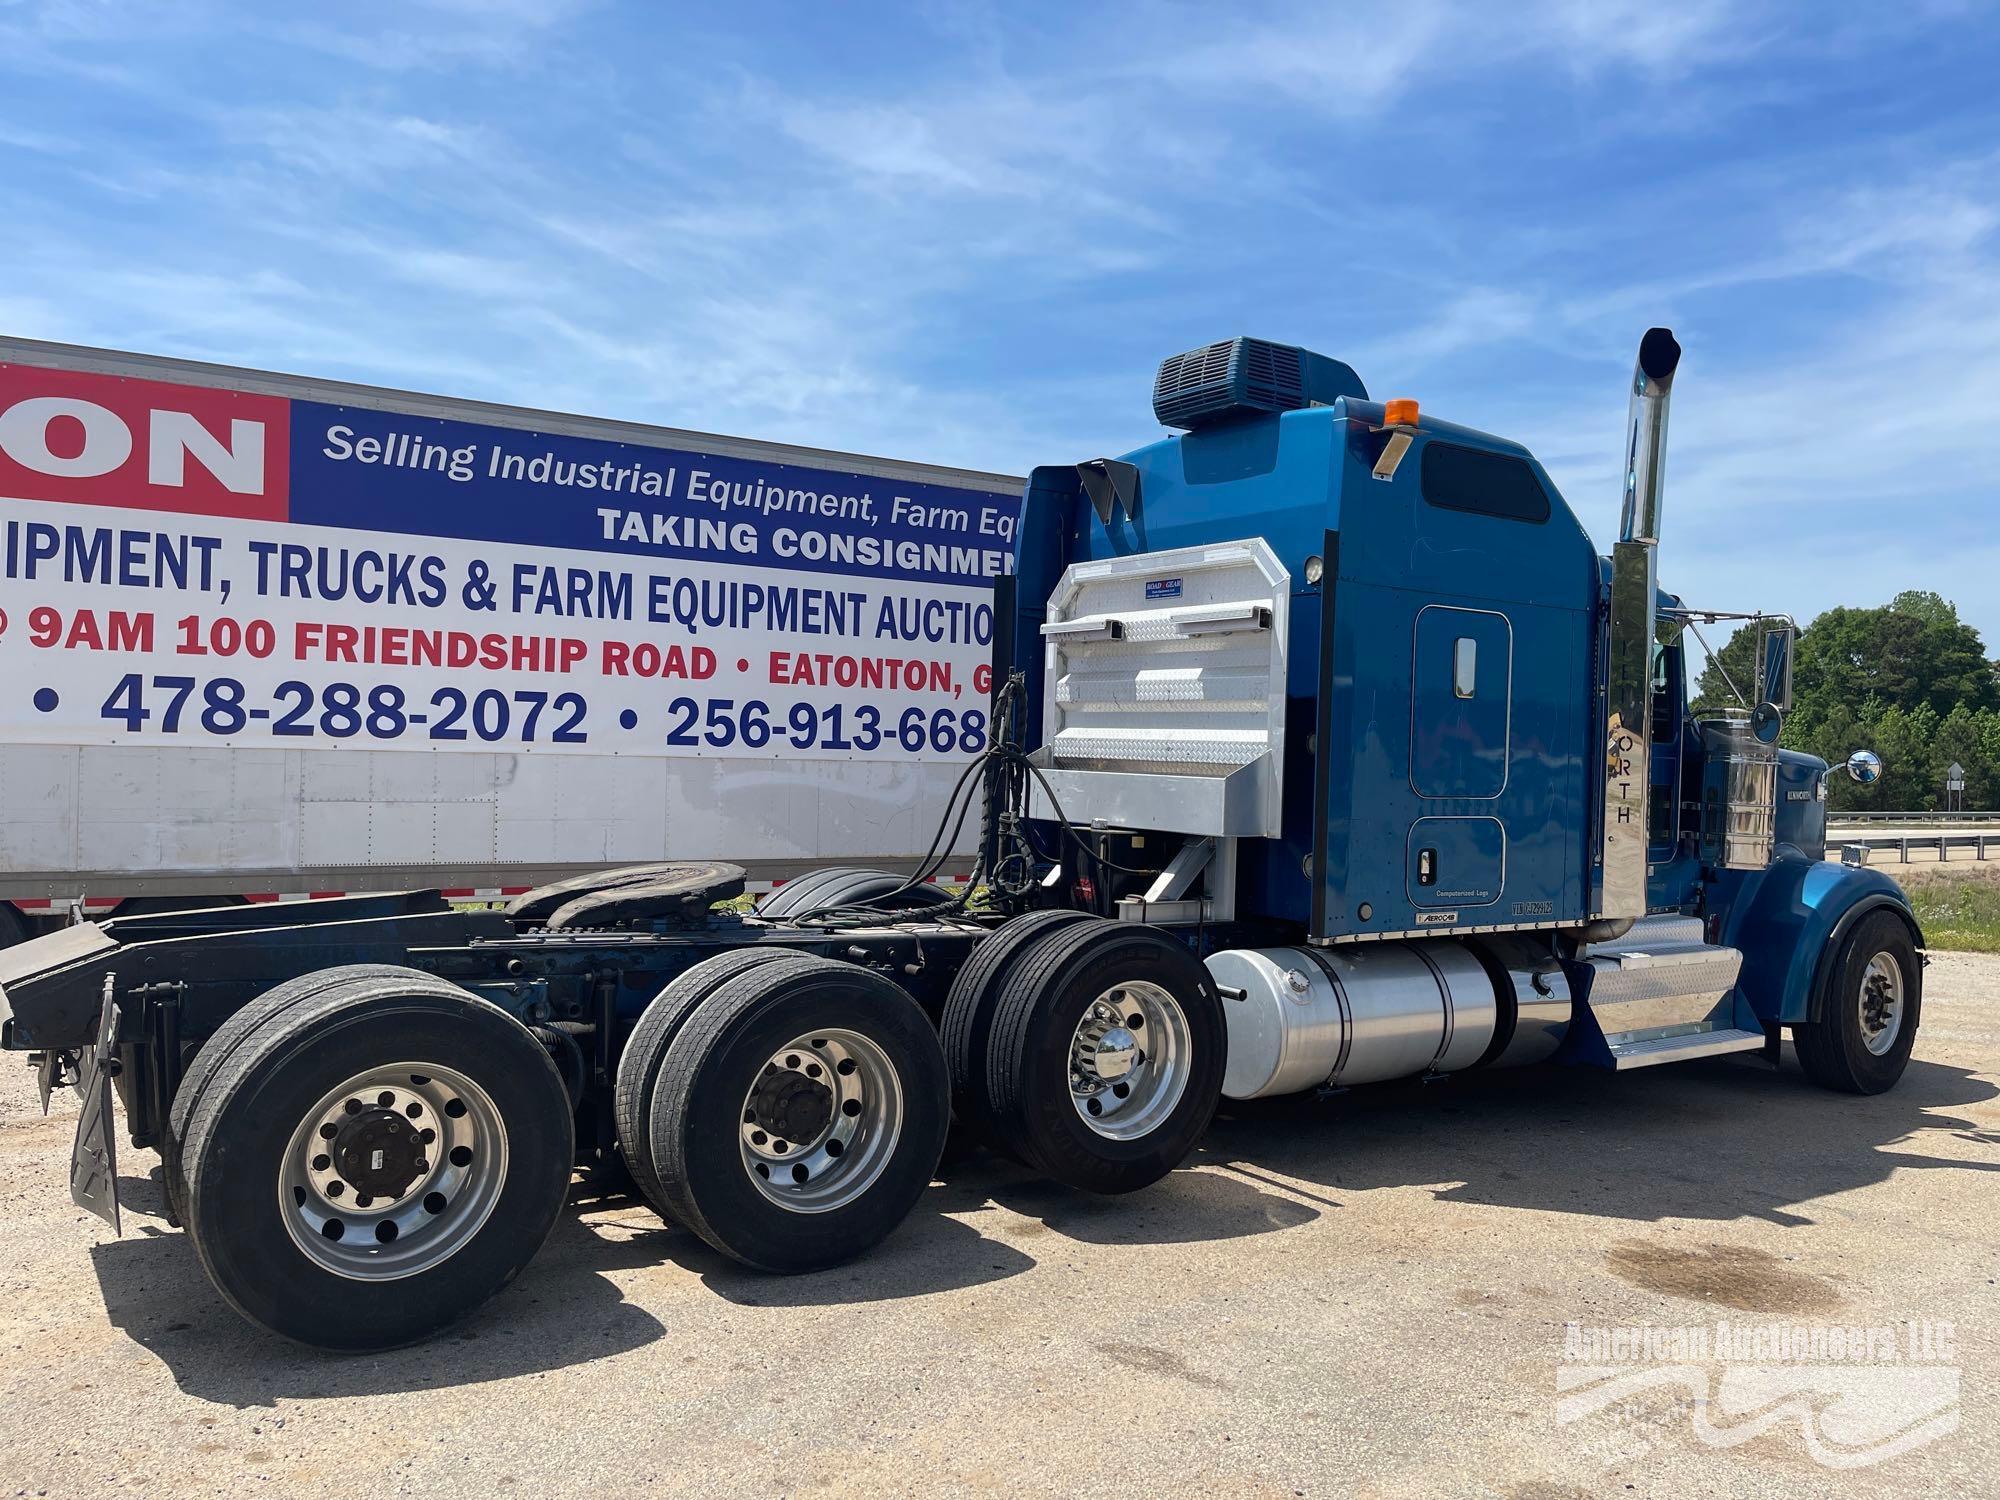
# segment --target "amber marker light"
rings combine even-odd
[[[1419,404],[1417,400],[1409,398],[1389,399],[1385,404],[1385,425],[1393,427],[1416,427],[1419,421]]]

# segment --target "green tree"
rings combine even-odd
[[[1818,756],[1831,767],[1839,768],[1854,749],[1867,747],[1872,739],[1873,718],[1879,716],[1879,705],[1869,704],[1859,707],[1842,704],[1834,705],[1821,723],[1801,728],[1792,717],[1787,718],[1783,740],[1790,746]],[[1889,806],[1877,796],[1878,787],[1864,787],[1844,774],[1835,773],[1828,781],[1829,805],[1839,811]]]
[[[1934,747],[1941,717],[1926,702],[1909,711],[1895,705],[1885,708],[1873,726],[1874,749],[1884,763],[1883,773],[1864,805],[1900,810],[1930,810],[1939,804],[1942,788],[1932,771]]]
[[[1980,762],[1993,772],[1996,782],[2000,782],[2000,710],[1984,710],[1975,717],[1978,736]],[[1986,804],[1989,808],[2000,804],[2000,794]],[[2000,793],[2000,786],[1996,786],[1996,795]]]
[[[1966,771],[1965,806],[1971,808],[1987,808],[1995,805],[1996,780],[2000,778],[2000,764],[1986,753],[1984,729],[1996,719],[1993,709],[1983,709],[1975,712],[1961,702],[1940,723],[1933,745],[1929,773],[1934,785],[1941,795],[1947,768],[1956,762]]]
[[[1955,605],[1932,591],[1902,592],[1883,608],[1830,608],[1801,632],[1795,657],[1793,710],[1787,715],[1781,744],[1812,753],[1837,766],[1856,748],[1872,748],[1886,762],[1883,780],[1866,789],[1839,775],[1829,785],[1835,808],[1928,809],[1941,803],[1944,768],[1955,760],[1967,769],[1967,807],[2000,806],[2000,680],[1977,631],[1960,620]],[[1736,630],[1703,666],[1694,698],[1698,713],[1757,698],[1760,643],[1764,627],[1755,621]]]
[[[1759,669],[1757,650],[1763,627],[1755,622],[1738,628],[1704,664],[1697,685],[1694,706],[1698,713],[1730,706],[1737,706],[1745,700],[1755,706]],[[1795,696],[1798,687],[1795,661]]]
[[[1896,595],[1887,607],[1896,613],[1908,615],[1918,619],[1928,626],[1958,624],[1958,615],[1955,605],[1934,592],[1921,590],[1906,590]]]
[[[1803,696],[1856,703],[1872,693],[1887,706],[1911,709],[1924,702],[1942,717],[1962,702],[1975,711],[2000,704],[2000,696],[1978,632],[1958,619],[1955,607],[1931,593],[1907,592],[1880,609],[1834,608],[1817,617],[1801,635],[1795,676]]]

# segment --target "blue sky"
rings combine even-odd
[[[1699,604],[1799,612],[1936,587],[2000,646],[2000,13],[1981,4],[1554,3],[1040,4],[625,6],[579,0],[418,0],[319,6],[0,1],[0,330],[1007,471],[1128,448],[1153,437],[1149,381],[1162,355],[1244,331],[1348,359],[1375,392],[1529,443],[1603,546],[1614,532],[1624,381],[1641,330],[1668,322],[1688,348],[1673,416],[1663,580]]]

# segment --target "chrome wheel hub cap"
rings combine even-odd
[[[1091,1130],[1109,1139],[1134,1140],[1160,1127],[1179,1102],[1186,1089],[1192,1062],[1191,1036],[1184,1012],[1168,991],[1145,981],[1113,986],[1087,1006],[1073,1034],[1069,1063],[1069,1085],[1074,1108]]]
[[[1133,1032],[1122,1026],[1115,1026],[1104,1032],[1097,1042],[1092,1060],[1097,1078],[1105,1082],[1113,1082],[1128,1075],[1136,1064],[1139,1054],[1138,1042]]]
[[[875,1182],[890,1161],[902,1130],[904,1105],[899,1076],[883,1048],[861,1033],[835,1028],[803,1034],[772,1055],[760,1069],[745,1097],[738,1130],[745,1173],[766,1197],[795,1213],[829,1212],[853,1202]]]
[[[494,1102],[476,1082],[457,1071],[428,1062],[386,1064],[354,1076],[320,1098],[294,1130],[281,1162],[278,1187],[281,1217],[296,1246],[319,1267],[347,1279],[380,1281],[418,1274],[448,1259],[476,1235],[496,1206],[506,1177],[508,1150],[506,1129]]]
[[[1904,1010],[1904,985],[1901,967],[1890,953],[1878,953],[1869,962],[1862,977],[1859,1001],[1862,1038],[1872,1055],[1885,1055],[1894,1046],[1900,1032]]]

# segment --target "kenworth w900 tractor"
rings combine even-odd
[[[544,1242],[579,1165],[629,1176],[660,1214],[751,1267],[808,1272],[860,1255],[893,1229],[933,1179],[951,1124],[1078,1191],[1143,1190],[1186,1158],[1220,1102],[1535,1063],[1622,1070],[1752,1050],[1776,1062],[1786,1030],[1809,1080],[1850,1093],[1888,1089],[1905,1069],[1920,1017],[1923,940],[1905,898],[1883,874],[1825,860],[1825,763],[1776,748],[1795,631],[1761,615],[1761,678],[1740,709],[1690,714],[1684,635],[1702,618],[1656,582],[1667,408],[1680,347],[1653,329],[1634,370],[1621,538],[1601,557],[1540,465],[1520,446],[1369,395],[1348,365],[1295,348],[1238,338],[1165,361],[1153,402],[1170,436],[1125,456],[1036,469],[1026,490],[1014,572],[998,589],[992,741],[968,764],[928,859],[909,873],[831,868],[782,886],[751,914],[724,908],[744,877],[730,864],[631,866],[537,890],[502,911],[459,911],[434,891],[88,922],[0,952],[0,1045],[32,1053],[45,1089],[74,1083],[83,1099],[70,1183],[75,1199],[118,1223],[114,1098],[134,1144],[161,1152],[167,1205],[225,1299],[266,1328],[320,1347],[374,1349],[426,1337],[499,1291]],[[955,896],[930,881],[978,814],[976,879]]]

